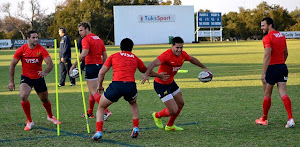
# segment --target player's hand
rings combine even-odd
[[[76,67],[72,66],[71,65],[69,72],[70,73],[72,73],[74,68]]]
[[[159,78],[164,81],[165,81],[171,76],[166,74],[168,72],[162,72],[158,74],[158,78]]]
[[[97,92],[101,94],[104,92],[104,88],[102,86],[98,86],[97,88]]]
[[[8,88],[10,92],[11,91],[15,90],[15,84],[11,82],[8,84]]]
[[[38,75],[42,77],[42,78],[46,76],[48,74],[46,72],[42,71],[38,71]]]
[[[142,84],[144,84],[147,80],[150,85],[149,78],[147,75],[144,74],[140,76],[141,85]]]
[[[266,78],[265,80],[266,74],[264,72],[261,77],[262,83],[265,84],[266,84]]]
[[[61,62],[64,62],[64,58],[61,58]]]
[[[202,69],[206,72],[210,72],[211,71],[207,68]]]

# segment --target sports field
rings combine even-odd
[[[60,136],[57,136],[57,127],[46,120],[46,112],[34,90],[29,97],[32,116],[35,126],[31,131],[23,131],[26,117],[22,109],[18,90],[21,71],[21,63],[16,68],[15,80],[16,86],[16,91],[10,92],[6,88],[9,81],[8,73],[10,62],[15,50],[0,50],[0,146],[93,146],[97,145],[106,146],[300,146],[300,132],[299,128],[300,114],[300,40],[287,40],[289,55],[287,62],[289,70],[289,77],[287,91],[291,99],[294,118],[296,122],[296,127],[292,129],[286,129],[287,113],[275,87],[272,98],[272,106],[269,113],[269,126],[257,126],[254,121],[262,115],[262,104],[263,98],[262,85],[260,80],[264,53],[262,41],[248,41],[215,43],[185,44],[183,49],[191,55],[197,58],[209,68],[214,75],[213,81],[206,83],[198,82],[197,76],[202,70],[188,62],[183,65],[182,69],[188,70],[188,73],[178,73],[175,78],[183,93],[185,105],[175,124],[186,130],[178,132],[169,132],[156,128],[151,113],[165,108],[153,89],[153,77],[149,84],[141,85],[138,80],[141,73],[137,72],[136,77],[138,89],[138,103],[140,111],[140,133],[137,139],[131,139],[130,135],[132,127],[130,108],[126,101],[121,99],[110,107],[112,115],[104,124],[104,130],[103,139],[99,142],[90,140],[95,130],[95,119],[89,119],[91,133],[87,134],[86,120],[80,116],[84,112],[79,79],[77,79],[77,86],[67,86],[59,88],[59,114],[61,123],[60,128]],[[147,46],[135,46],[133,52],[144,61],[146,65],[153,60],[171,45],[149,45]],[[53,110],[55,116],[57,115],[55,99],[55,73],[54,68],[46,79]],[[111,69],[106,75],[104,85],[107,87],[113,77]],[[108,56],[119,51],[119,47],[107,46]],[[85,79],[83,83],[86,99],[88,105],[88,90]],[[54,61],[54,48],[48,50]],[[73,47],[72,51],[73,63],[75,60],[75,50]],[[162,118],[165,126],[168,119]],[[69,85],[68,78],[65,85]]]

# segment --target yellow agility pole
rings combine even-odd
[[[74,40],[76,53],[77,57],[77,64],[79,71],[79,76],[81,88],[83,103],[84,107],[84,111],[86,122],[87,128],[87,132],[90,133],[88,120],[86,107],[85,100],[84,92],[83,88],[82,79],[81,69],[80,65],[79,56],[77,44],[77,42],[78,41]]]
[[[56,93],[56,102],[57,116],[58,121],[59,119],[59,107],[58,92],[58,78],[57,63],[57,41],[55,38],[54,41],[55,53],[54,51],[55,55],[55,77]],[[60,133],[60,126],[58,122],[57,127],[57,134],[59,137]]]

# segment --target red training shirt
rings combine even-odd
[[[158,83],[162,84],[166,84],[167,85],[172,83],[174,79],[174,77],[185,61],[190,61],[191,59],[191,57],[184,51],[181,52],[180,56],[176,56],[172,51],[172,49],[169,49],[163,53],[159,56],[156,58],[160,60],[161,64],[158,69],[158,73],[165,72],[166,72],[166,75],[170,75],[170,77],[165,81],[162,80],[157,77],[155,77],[155,81]]]
[[[118,81],[135,82],[134,74],[135,74],[137,68],[138,68],[140,72],[144,73],[147,69],[142,61],[136,56],[132,53],[128,51],[120,51],[122,52],[118,52],[112,55],[105,61],[104,66],[111,67],[112,65],[113,71],[113,77],[112,81]]]
[[[272,49],[271,54],[270,62],[269,65],[279,64],[283,64],[285,63],[284,56],[284,51],[287,46],[285,36],[279,32],[274,30],[274,31],[269,32],[263,39],[263,42],[264,48],[269,47]]]
[[[82,49],[88,49],[89,51],[88,55],[85,58],[85,65],[92,64],[103,64],[102,55],[102,53],[106,51],[103,40],[99,38],[99,37],[94,34],[90,33],[92,34],[89,34],[82,39]]]
[[[29,48],[27,43],[17,49],[13,57],[18,60],[22,59],[21,60],[22,64],[22,75],[31,79],[35,79],[42,78],[38,75],[38,71],[42,71],[42,63],[44,58],[50,57],[50,56],[46,49],[39,44],[38,43],[34,49],[31,49]]]

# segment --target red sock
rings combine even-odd
[[[95,123],[97,124],[96,125],[97,131],[102,131],[103,123],[103,121],[99,121]]]
[[[43,106],[44,106],[47,112],[49,118],[52,118],[53,114],[52,113],[51,104],[49,100],[47,101],[49,102],[45,103],[43,101]]]
[[[139,127],[139,119],[133,119],[133,127]]]
[[[170,117],[169,122],[168,120],[167,126],[173,126],[174,123],[176,119],[180,112],[181,112],[182,108],[178,108],[178,110],[176,114],[171,116]]]
[[[101,96],[97,91],[94,95],[94,101],[95,99],[98,104],[99,104],[99,103]]]
[[[157,118],[166,117],[170,116],[169,112],[167,108],[166,108],[162,110],[161,111],[156,113],[155,116]]]
[[[263,118],[261,119],[266,120],[267,120],[269,110],[271,106],[271,97],[264,97],[263,104]]]
[[[31,122],[32,122],[31,114],[30,109],[30,105],[29,101],[24,101],[26,102],[22,101],[21,100],[21,104],[24,112],[26,116],[28,121]]]
[[[89,114],[93,114],[94,104],[95,106],[95,100],[93,96],[93,95],[90,94],[89,97],[89,108],[87,113]],[[96,95],[96,94],[95,93],[95,95]]]
[[[282,98],[282,100],[283,102],[288,115],[288,120],[291,118],[293,118],[292,114],[292,110],[290,98],[289,99],[288,95],[284,95]]]

